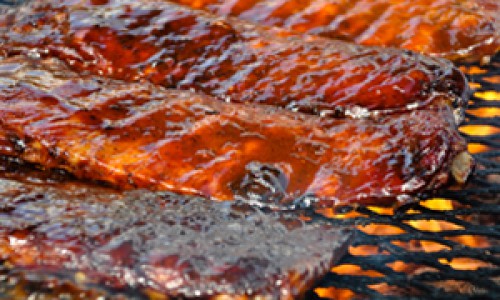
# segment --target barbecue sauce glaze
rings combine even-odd
[[[322,206],[353,203],[391,204],[397,198],[402,201],[410,200],[408,196],[440,186],[448,181],[454,159],[466,150],[466,144],[456,129],[450,107],[440,106],[372,119],[333,119],[297,113],[270,106],[225,103],[211,97],[184,91],[169,90],[146,83],[126,83],[101,77],[74,73],[57,59],[36,60],[20,57],[0,61],[0,121],[4,146],[0,148],[5,155],[16,156],[48,168],[63,168],[78,177],[102,181],[121,188],[143,188],[172,191],[209,197],[219,200],[243,199],[252,203],[283,208],[311,204]]]
[[[401,112],[434,105],[452,105],[463,107],[467,102],[467,84],[462,73],[448,61],[423,56],[409,51],[387,48],[366,47],[319,37],[293,34],[287,30],[262,27],[234,19],[225,19],[206,13],[163,1],[116,0],[96,3],[85,1],[36,1],[0,18],[0,51],[5,55],[24,53],[33,56],[58,57],[80,73],[89,73],[129,81],[145,80],[170,88],[191,89],[214,96],[223,101],[272,105],[307,113],[334,116],[362,117],[384,113]]]
[[[296,299],[311,286],[316,278],[328,272],[330,268],[345,252],[351,236],[350,230],[322,222],[305,223],[298,213],[264,213],[241,203],[217,203],[194,197],[138,190],[123,192],[48,176],[46,172],[36,172],[16,166],[14,170],[0,171],[0,215],[0,259],[18,271],[28,273],[30,278],[40,278],[46,281],[44,290],[57,289],[53,284],[73,282],[79,287],[97,290],[101,287],[115,292],[134,289],[133,295],[156,294],[179,297],[208,299],[213,296],[249,297],[253,299],[274,299],[289,300]],[[78,299],[83,297],[74,291],[71,295]]]
[[[221,0],[172,0],[175,2],[207,10],[222,16],[233,16],[259,24],[277,26],[295,31],[318,35],[329,38],[340,39],[368,46],[385,46],[403,48],[435,56],[458,60],[463,59],[474,60],[493,55],[500,49],[500,3],[496,0],[408,0],[401,1],[379,0],[238,0],[231,1]]]

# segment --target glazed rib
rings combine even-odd
[[[209,202],[202,199],[166,193],[156,193],[145,191],[120,192],[73,182],[54,182],[30,173],[19,174],[17,169],[14,178],[22,176],[22,180],[0,178],[0,259],[15,270],[28,271],[33,275],[40,274],[47,280],[52,276],[75,283],[78,287],[114,289],[115,293],[128,288],[145,293],[183,298],[207,299],[214,296],[248,297],[247,299],[297,299],[319,277],[325,274],[344,254],[351,236],[350,230],[322,222],[306,223],[300,220],[300,214],[286,213],[265,213],[244,205]]]
[[[500,3],[496,0],[407,0],[401,1],[379,0],[309,0],[303,1],[291,0],[172,0],[175,2],[210,11],[221,16],[236,16],[242,19],[260,24],[277,26],[296,31],[319,35],[330,38],[340,39],[370,46],[386,46],[402,48],[451,59],[475,59],[495,54],[500,48]]]
[[[378,113],[410,110],[431,105],[444,105],[432,101],[438,99],[446,104],[453,103],[460,108],[466,104],[466,82],[462,74],[449,62],[395,49],[370,48],[312,36],[294,35],[285,30],[264,28],[234,19],[225,20],[206,13],[163,1],[112,0],[100,5],[69,1],[37,1],[3,17],[3,29],[0,33],[0,49],[6,55],[22,53],[61,58],[75,70],[130,81],[145,79],[169,88],[192,89],[217,97],[223,101],[268,104],[308,113],[338,116],[365,116],[375,109]],[[439,93],[443,97],[431,97]]]
[[[222,102],[210,97],[183,91],[168,90],[145,83],[124,83],[93,76],[80,76],[68,70],[58,60],[32,61],[22,57],[3,61],[0,65],[0,121],[4,136],[11,146],[2,148],[5,155],[17,156],[46,167],[64,168],[78,177],[102,181],[124,188],[137,187],[186,193],[224,200],[241,199],[263,205],[288,207],[315,199],[314,205],[327,206],[357,202],[364,203],[393,204],[397,197],[401,202],[422,191],[435,188],[447,182],[454,160],[465,155],[466,143],[459,135],[453,123],[453,114],[449,107],[437,107],[373,119],[332,119],[290,112],[279,108],[258,105],[254,106]],[[457,179],[462,182],[468,175],[470,161],[466,160],[465,173]]]

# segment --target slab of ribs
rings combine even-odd
[[[350,230],[307,219],[303,211],[349,205],[401,205],[451,183],[464,184],[474,163],[457,128],[468,100],[468,85],[462,73],[445,59],[394,48],[363,46],[333,39],[338,37],[367,45],[396,46],[447,58],[476,58],[498,49],[494,2],[482,1],[415,1],[406,15],[393,12],[411,4],[385,1],[241,1],[175,1],[189,6],[158,0],[40,0],[0,10],[0,191],[0,258],[14,270],[74,279],[78,286],[102,286],[111,290],[136,289],[176,298],[247,297],[258,299],[297,299],[343,255],[351,237]],[[450,2],[448,12],[433,27],[426,24]],[[400,35],[387,29],[388,24],[407,26]],[[62,178],[52,179],[53,174],[63,172]],[[453,32],[445,44],[438,42]]]
[[[30,274],[52,274],[61,278],[73,278],[82,286],[103,286],[117,290],[124,287],[149,290],[174,297],[204,298],[250,294],[254,299],[295,299],[311,286],[315,279],[328,271],[335,262],[344,254],[351,236],[349,231],[323,222],[308,223],[300,219],[300,214],[294,212],[265,214],[250,206],[231,202],[214,203],[205,199],[163,192],[159,193],[136,191],[122,192],[67,180],[55,179],[33,171],[16,169],[1,172],[0,187],[0,259]]]
[[[26,53],[33,55],[57,57],[81,73],[90,73],[127,81],[145,80],[168,88],[191,89],[231,102],[267,104],[305,113],[340,116],[351,115],[360,116],[409,110],[443,102],[453,103],[459,108],[466,103],[466,84],[463,75],[449,62],[395,49],[370,48],[319,37],[295,35],[286,30],[262,27],[234,19],[228,20],[164,1],[113,0],[104,5],[90,5],[85,1],[37,1],[2,17],[4,25],[0,33],[0,53],[7,55]]]
[[[453,113],[448,105],[437,105],[404,113],[381,116],[376,119],[336,119],[296,113],[270,106],[227,103],[211,97],[186,91],[169,90],[146,83],[128,83],[90,75],[78,75],[53,58],[42,60],[13,57],[0,62],[2,78],[0,89],[0,121],[4,144],[0,152],[49,168],[65,169],[78,177],[107,182],[118,188],[144,188],[192,194],[222,200],[240,198],[253,202],[286,208],[314,198],[318,207],[350,203],[381,204],[412,199],[404,196],[441,186],[449,180],[451,168],[465,156],[466,144],[455,129]]]
[[[500,2],[496,0],[403,0],[396,1],[384,0],[187,0],[172,0],[175,2],[210,11],[221,16],[236,16],[241,19],[270,26],[277,26],[300,32],[304,32],[321,36],[349,41],[364,45],[398,47],[456,60],[464,60],[476,59],[493,54],[500,49]]]

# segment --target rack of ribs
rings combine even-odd
[[[231,0],[172,0],[198,9],[204,9],[222,16],[234,16],[254,23],[280,27],[295,31],[318,35],[330,38],[340,39],[364,45],[397,47],[425,53],[429,55],[444,57],[451,59],[478,59],[485,56],[490,56],[500,50],[500,3],[496,0],[406,0],[400,1],[378,0]]]
[[[300,220],[300,213],[266,213],[242,204],[209,202],[199,198],[166,193],[157,193],[139,190],[122,192],[75,182],[55,180],[17,166],[15,171],[3,171],[0,180],[0,215],[0,258],[14,270],[40,274],[48,281],[51,277],[71,280],[81,287],[103,287],[116,291],[131,289],[152,294],[163,294],[175,297],[208,299],[213,296],[250,296],[244,299],[296,299],[313,284],[314,280],[328,272],[331,267],[345,252],[351,237],[351,230],[319,221],[313,223]]]
[[[451,105],[461,108],[467,103],[467,85],[463,74],[446,60],[426,57],[412,52],[386,48],[366,47],[319,37],[295,34],[283,29],[262,27],[234,19],[223,19],[207,13],[160,0],[112,0],[93,5],[87,1],[60,0],[32,2],[0,17],[0,55],[9,56],[23,53],[33,56],[56,57],[71,65],[72,70],[129,81],[147,80],[168,88],[191,89],[216,97],[220,100],[241,103],[267,104],[312,114],[359,117],[411,110],[430,106]]]
[[[168,90],[151,84],[116,81],[98,76],[76,74],[56,59],[37,60],[24,57],[14,57],[0,61],[0,125],[3,138],[2,154],[18,157],[44,167],[64,169],[78,177],[106,182],[120,188],[144,188],[192,194],[220,200],[242,199],[256,204],[284,208],[313,204],[319,207],[353,203],[393,204],[396,199],[402,202],[409,200],[409,196],[441,186],[448,181],[450,174],[462,183],[469,173],[472,162],[466,151],[466,143],[455,128],[451,107],[439,106],[400,114],[361,119],[336,119],[298,113],[270,106],[226,103],[211,97],[186,91]]]

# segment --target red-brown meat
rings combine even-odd
[[[418,107],[455,103],[459,107],[466,104],[466,82],[462,74],[450,63],[444,60],[429,58],[407,51],[359,46],[348,43],[310,36],[294,35],[285,30],[264,28],[234,19],[225,20],[206,13],[163,1],[129,0],[107,2],[101,5],[94,5],[86,1],[37,1],[6,15],[0,23],[0,50],[7,55],[22,52],[37,55],[58,57],[71,65],[74,70],[130,81],[144,79],[170,88],[195,89],[227,101],[266,104],[317,114],[363,116],[370,114],[369,110],[396,111],[411,110]]]
[[[251,202],[280,206],[291,205],[296,198],[304,201],[317,200],[322,207],[355,202],[384,204],[406,199],[410,195],[440,186],[447,181],[456,156],[463,159],[467,144],[459,135],[453,122],[453,115],[449,106],[437,107],[373,119],[332,119],[291,112],[274,107],[246,105],[220,102],[213,98],[188,92],[168,90],[144,83],[126,83],[113,81],[100,77],[80,76],[68,70],[58,60],[32,61],[25,58],[16,58],[0,62],[0,124],[9,147],[2,147],[4,153],[46,166],[66,169],[78,177],[104,181],[123,188],[139,187],[200,195],[221,200],[244,199]],[[468,174],[471,162],[465,159],[465,173],[457,178],[464,181]]]
[[[173,0],[173,2],[185,4],[195,8],[201,8],[222,16],[236,16],[242,19],[261,24],[278,26],[300,32],[320,35],[325,37],[341,39],[365,45],[388,46],[403,48],[452,59],[475,59],[494,54],[500,49],[500,2],[496,0],[407,0],[400,1],[380,0],[184,0]]]
[[[344,254],[351,235],[349,230],[321,222],[307,223],[300,221],[300,215],[292,213],[265,213],[244,205],[209,202],[199,198],[144,191],[120,192],[73,182],[53,182],[31,172],[16,171],[8,177],[22,177],[22,180],[0,178],[0,260],[15,270],[28,271],[32,277],[38,274],[49,280],[52,275],[71,281],[79,287],[103,287],[117,291],[130,289],[176,297],[198,298],[218,295],[237,296],[248,295],[250,299],[295,299],[311,286],[314,280],[328,272],[331,266]]]

